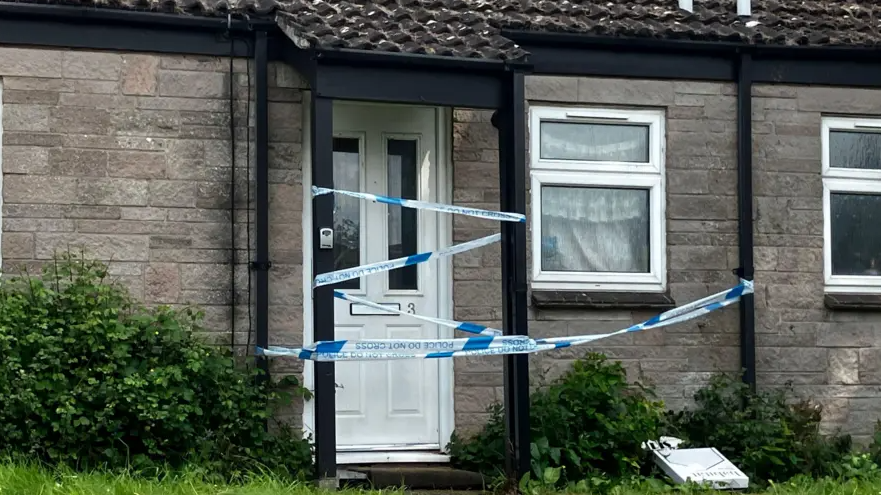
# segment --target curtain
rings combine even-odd
[[[542,269],[552,271],[627,272],[646,273],[650,271],[649,241],[649,191],[644,189],[617,189],[588,187],[544,186],[541,193]]]

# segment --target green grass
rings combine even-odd
[[[368,491],[348,490],[333,492],[320,490],[308,484],[281,481],[269,475],[258,474],[245,477],[239,482],[231,484],[215,484],[208,481],[196,471],[167,476],[161,479],[152,479],[121,474],[91,473],[79,473],[69,470],[50,470],[34,464],[10,463],[0,463],[0,495],[329,495],[333,494],[352,495],[404,495],[404,490],[376,490]],[[876,479],[843,481],[801,479],[774,485],[761,494],[766,495],[881,495],[881,478]],[[647,487],[615,487],[607,495],[644,495],[660,493],[677,493],[686,494],[709,493],[726,494],[683,487],[651,488]],[[538,490],[529,495],[551,495],[551,493]]]
[[[829,479],[806,479],[795,479],[789,482],[772,484],[770,488],[760,492],[753,492],[749,495],[881,495],[881,478],[869,480],[852,480],[844,481]],[[743,493],[740,492],[717,491],[687,487],[668,487],[664,489],[648,489],[617,487],[608,495],[641,495],[661,493],[700,494],[714,493],[719,495],[727,493]]]
[[[228,484],[216,484],[208,481],[196,471],[166,476],[161,479],[153,479],[122,474],[90,473],[78,473],[68,469],[51,470],[43,468],[35,464],[6,464],[0,464],[0,495],[317,495],[330,494],[307,484],[281,481],[269,475],[258,474],[245,477],[238,483]],[[393,494],[397,491],[373,491],[378,495],[382,493]]]

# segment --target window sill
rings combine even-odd
[[[608,292],[565,291],[549,290],[532,290],[532,302],[534,307],[544,309],[570,309],[574,308],[587,309],[601,309],[656,310],[661,309],[666,310],[675,308],[676,304],[669,293]]]
[[[833,294],[825,294],[824,299],[825,308],[839,310],[881,310],[881,294],[855,294],[835,293]]]

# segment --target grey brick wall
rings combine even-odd
[[[737,265],[736,158],[735,86],[714,83],[649,81],[533,76],[527,78],[527,98],[531,104],[545,103],[609,107],[662,108],[666,110],[666,175],[668,284],[673,297],[679,305],[730,287],[738,282],[731,272]],[[687,404],[696,387],[717,370],[736,371],[739,367],[739,330],[737,309],[729,308],[703,318],[665,329],[621,336],[601,341],[591,348],[623,363],[631,377],[641,376],[655,383],[662,398],[671,408]],[[454,200],[459,204],[490,208],[499,207],[497,134],[489,122],[489,112],[458,110],[454,116]],[[499,246],[493,246],[454,257],[454,298],[456,319],[500,324],[500,279]],[[484,419],[479,412],[492,400],[501,400],[501,357],[456,360],[456,425],[471,431]],[[561,336],[617,330],[652,317],[652,312],[603,310],[541,310],[530,308],[530,333],[535,336]],[[588,348],[575,348],[530,356],[534,386],[558,375]],[[499,228],[491,223],[457,217],[453,223],[456,243],[481,236]]]
[[[84,248],[89,255],[110,262],[110,270],[147,304],[198,304],[206,310],[206,328],[222,343],[230,342],[230,208],[229,60],[216,58],[10,48],[0,46],[0,76],[3,86],[3,225],[2,252],[4,270],[14,270],[23,265],[33,269],[53,256],[55,249]],[[274,65],[270,67],[270,118],[271,270],[270,329],[274,345],[302,343],[302,286],[301,79],[286,66]],[[246,197],[247,60],[235,60],[234,80],[237,143],[236,150],[237,199],[236,238],[237,257],[236,342],[245,344],[248,325],[246,233],[245,224],[250,210]],[[298,362],[276,361],[277,372],[300,372]]]
[[[759,384],[771,387],[791,379],[798,393],[814,398],[825,407],[826,429],[842,428],[862,440],[872,434],[874,422],[880,417],[881,343],[877,336],[881,326],[881,316],[871,312],[826,310],[824,306],[822,181],[821,176],[821,113],[866,116],[881,116],[881,91],[847,88],[756,86],[753,91],[753,154],[755,171],[757,354]]]

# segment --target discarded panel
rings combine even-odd
[[[681,484],[689,481],[701,484],[707,484],[716,489],[748,489],[748,477],[715,448],[677,449],[682,440],[671,437],[661,437],[660,442],[650,441],[643,444],[643,448],[651,451],[656,463],[677,483]]]

